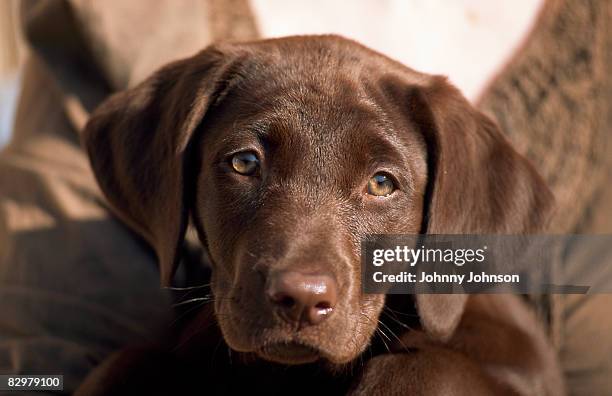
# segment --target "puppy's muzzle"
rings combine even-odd
[[[300,328],[319,324],[329,317],[333,312],[337,302],[338,288],[334,278],[324,274],[308,274],[297,271],[278,271],[269,274],[266,283],[265,291],[270,305],[275,314],[283,320]]]

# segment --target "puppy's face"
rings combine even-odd
[[[304,363],[322,358],[336,364],[351,361],[365,348],[378,324],[378,317],[385,298],[379,295],[364,295],[361,291],[360,243],[368,233],[418,233],[421,226],[427,167],[425,145],[418,132],[404,129],[400,131],[385,114],[383,106],[354,74],[342,69],[319,70],[319,80],[286,64],[281,67],[271,64],[260,75],[251,75],[236,89],[227,93],[222,105],[209,114],[202,141],[201,173],[198,178],[195,220],[205,235],[213,267],[212,287],[218,321],[228,344],[237,351],[254,352],[267,359],[285,363]],[[273,79],[279,79],[278,73],[288,73],[292,78],[282,80],[283,89],[274,89]],[[301,59],[302,65],[314,59]]]
[[[167,65],[140,85],[109,98],[93,114],[82,135],[96,178],[115,213],[152,245],[159,259],[163,285],[171,284],[190,213],[212,260],[216,316],[226,341],[232,348],[276,362],[296,364],[321,360],[341,365],[355,358],[370,343],[385,297],[361,294],[360,242],[367,234],[456,233],[532,233],[541,229],[553,204],[551,194],[528,162],[513,150],[490,119],[479,113],[443,78],[421,74],[347,39],[331,36],[289,38],[213,46],[192,57]],[[466,299],[466,295],[415,295],[416,306],[423,329],[435,338],[448,339],[459,321]]]

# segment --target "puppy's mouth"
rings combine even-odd
[[[310,346],[295,342],[278,342],[264,345],[256,352],[260,357],[266,360],[282,364],[295,365],[312,363],[320,359],[322,356],[320,351]]]

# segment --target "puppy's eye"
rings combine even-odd
[[[234,171],[240,174],[248,176],[255,174],[259,167],[259,160],[256,155],[256,154],[250,151],[235,153],[231,158],[231,165]]]
[[[368,194],[375,196],[380,196],[382,197],[390,195],[396,188],[395,184],[389,175],[382,173],[377,173],[368,180],[367,190]]]

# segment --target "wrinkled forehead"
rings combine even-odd
[[[234,69],[237,78],[229,80],[226,91],[209,119],[204,121],[210,125],[205,135],[205,150],[210,158],[215,157],[218,161],[221,155],[256,148],[264,154],[266,166],[275,166],[275,175],[289,179],[310,178],[309,185],[325,180],[343,181],[348,185],[380,169],[380,165],[391,165],[400,172],[407,169],[424,167],[425,146],[419,133],[407,123],[398,121],[397,109],[390,108],[375,80],[380,71],[359,63],[359,58],[337,59],[329,54],[323,56],[316,52],[306,57],[271,57],[248,59]]]
[[[395,124],[388,110],[377,99],[369,82],[360,80],[359,75],[342,69],[305,71],[298,69],[276,67],[259,74],[247,74],[228,91],[215,114],[215,124],[220,123],[225,125],[212,131],[221,144],[240,145],[241,141],[256,139],[269,147],[282,148],[288,146],[302,157],[330,157],[341,158],[349,153],[354,156],[395,157],[395,161],[403,161],[404,152],[407,147],[418,143],[418,138],[408,126]]]

